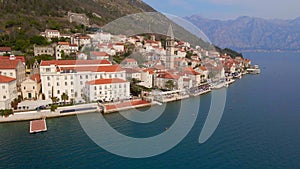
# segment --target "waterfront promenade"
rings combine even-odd
[[[50,110],[33,111],[14,113],[15,114],[8,116],[10,117],[4,117],[0,116],[0,123],[10,122],[23,121],[27,121],[40,119],[47,118],[54,118],[68,116],[87,113],[91,113],[96,112],[100,110],[99,107],[98,103],[92,103],[88,104],[76,105],[72,106],[60,107],[52,113]],[[104,106],[106,110],[104,112],[105,114],[137,108],[147,107],[155,104],[156,103],[151,103],[143,100],[137,99],[139,100],[133,100],[127,101],[120,103],[110,103],[102,105]]]

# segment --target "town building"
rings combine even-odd
[[[15,78],[8,77],[6,76],[0,75],[0,89],[1,87],[0,94],[0,110],[6,109],[10,109],[11,107],[11,103],[16,97],[17,99],[17,86],[16,84],[17,82]]]
[[[138,68],[139,66],[138,67],[138,62],[133,58],[127,58],[123,60],[122,63],[122,67],[127,68]]]
[[[154,80],[155,70],[153,69],[149,69],[151,68],[142,70],[141,75],[141,83],[138,84],[147,88],[153,88]]]
[[[94,60],[108,60],[110,56],[108,53],[104,52],[101,52],[93,51],[91,52],[90,53],[90,58]]]
[[[130,97],[130,82],[127,81],[123,79],[116,78],[112,78],[110,79],[98,79],[86,82],[85,88],[84,89],[84,93],[85,95],[88,99],[88,101],[99,101],[97,100],[106,101],[115,101],[129,99]]]
[[[26,79],[25,70],[25,65],[19,60],[1,60],[0,63],[0,75],[5,76],[7,76],[16,79],[16,82],[17,86],[20,86],[22,82]]]
[[[141,77],[141,73],[138,69],[128,68],[124,68],[124,69],[126,72],[126,78],[128,79],[132,79],[141,80],[142,78]]]
[[[6,55],[10,55],[12,51],[11,47],[0,47],[0,56]]]
[[[34,56],[45,55],[55,56],[54,55],[54,47],[52,46],[38,46],[34,45]]]
[[[85,97],[83,89],[84,89],[86,82],[99,79],[110,79],[117,78],[121,79],[126,80],[126,75],[125,71],[118,65],[112,65],[109,61],[105,60],[58,60],[54,61],[42,61],[40,66],[40,70],[42,83],[42,92],[45,96],[46,99],[54,97],[60,98],[63,93],[66,93],[69,97],[69,99],[75,99],[76,102],[82,102]]]
[[[62,59],[63,54],[66,55],[71,55],[69,54],[74,53],[78,52],[79,49],[77,45],[75,44],[71,44],[68,42],[58,42],[57,46],[55,48],[55,56],[56,60],[58,60]]]
[[[54,38],[60,38],[61,36],[59,31],[57,30],[46,29],[44,33],[43,31],[41,34],[41,36],[43,36],[49,39]]]
[[[38,99],[41,89],[41,81],[40,74],[36,74],[27,78],[26,80],[21,83],[21,87],[22,95],[24,99]]]
[[[76,44],[78,46],[90,45],[91,43],[91,37],[89,36],[78,35],[75,35],[71,36],[71,44]]]

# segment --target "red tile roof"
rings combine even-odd
[[[5,76],[0,75],[0,83],[9,83],[15,80],[17,79]]]
[[[191,75],[201,75],[201,74],[195,71],[192,67],[187,67],[189,68],[186,68],[182,71],[186,74]]]
[[[91,52],[92,55],[97,56],[110,56],[108,53],[104,52],[98,52],[95,51]]]
[[[208,69],[206,67],[202,66],[199,68],[203,71],[207,71]]]
[[[69,45],[69,42],[58,42],[59,45]]]
[[[155,73],[155,69],[149,68],[142,71],[147,72],[149,72],[149,74],[154,74]]]
[[[126,72],[127,73],[131,74],[135,73],[139,73],[141,72],[135,69],[129,68],[124,68]]]
[[[133,62],[138,62],[134,59],[132,58],[127,58],[126,57],[125,62],[129,63],[128,62],[132,63]]]
[[[56,65],[60,66],[59,65],[63,66],[64,65],[100,65],[98,64],[105,65],[112,65],[110,64],[112,63],[107,60],[52,60],[50,61],[43,61],[41,62],[41,66],[45,66]]]
[[[177,81],[180,77],[179,76],[168,73],[163,73],[159,75],[158,74],[158,78],[172,79],[177,79]]]
[[[94,66],[78,67],[61,67],[60,70],[73,70],[79,72],[117,72],[124,71],[124,69],[123,69],[118,65],[112,65],[108,66]]]
[[[10,59],[10,56],[0,56],[0,60],[2,61],[3,60],[13,60],[22,61],[20,62],[25,63],[25,57],[23,56],[15,56],[15,59]]]
[[[11,47],[0,47],[0,52],[11,52],[11,50],[12,52]]]
[[[88,85],[99,85],[106,84],[121,83],[126,83],[127,81],[121,79],[115,78],[111,79],[99,79],[87,82],[85,83]]]
[[[41,81],[41,79],[40,74],[37,74],[33,75],[29,78],[32,80],[37,82],[38,83],[42,82]]]
[[[1,60],[0,63],[0,69],[16,69],[20,61],[18,60]]]

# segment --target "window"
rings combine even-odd
[[[35,88],[35,86],[33,86],[33,91]]]
[[[57,86],[60,86],[59,82],[57,82]]]
[[[73,85],[73,81],[72,80],[71,85]]]
[[[3,96],[3,99],[6,99],[6,96]]]
[[[67,76],[65,76],[65,80],[67,80]]]
[[[13,76],[13,73],[10,73],[10,76]]]
[[[49,82],[48,84],[49,88],[51,85]]]
[[[56,80],[60,80],[59,76],[58,78],[57,76]]]
[[[60,94],[60,90],[57,90],[57,94]]]
[[[50,77],[48,75],[47,78],[48,82],[50,79]]]
[[[71,89],[71,93],[74,93],[74,91],[75,90]]]
[[[69,85],[67,83],[67,82],[65,82],[65,86]]]
[[[86,75],[86,79],[88,79],[88,75]]]
[[[2,89],[5,89],[5,86],[2,86]]]
[[[80,74],[80,79],[82,79],[82,76]]]

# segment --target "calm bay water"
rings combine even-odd
[[[211,98],[210,94],[201,97],[201,105],[196,123],[188,135],[181,143],[171,150],[161,155],[145,159],[130,159],[117,156],[103,150],[90,140],[81,127],[76,116],[56,119],[47,119],[48,132],[32,135],[28,133],[29,122],[24,122],[0,124],[0,168],[122,168],[215,168],[231,169],[236,168],[260,168],[265,169],[300,168],[300,103],[300,94],[298,89],[300,85],[299,74],[300,53],[244,53],[249,58],[255,63],[259,64],[262,69],[262,74],[257,76],[253,75],[248,75],[235,83],[228,88],[226,108],[220,124],[213,136],[205,144],[199,144],[198,139],[209,109]],[[131,136],[142,137],[152,136],[164,131],[166,127],[171,126],[177,115],[175,110],[179,107],[179,103],[170,103],[162,117],[151,124],[143,125],[137,125],[127,121],[117,114],[108,115],[106,118],[114,128],[123,133]],[[113,139],[110,144],[116,144]]]

